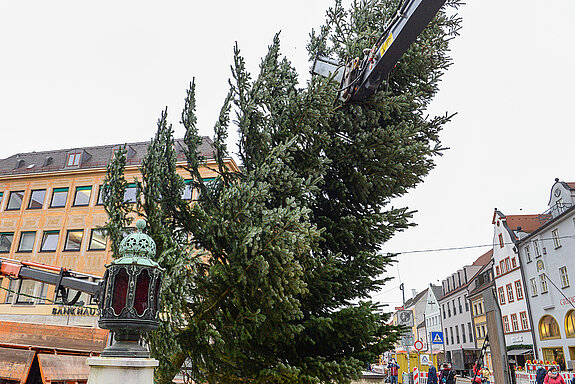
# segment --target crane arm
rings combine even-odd
[[[317,56],[311,71],[311,73],[333,78],[341,83],[340,97],[344,102],[353,101],[362,101],[374,94],[398,61],[433,18],[444,4],[446,0],[403,0],[396,14],[385,29],[380,38],[372,48],[364,51],[364,56],[361,60],[357,57],[346,64],[342,65],[333,60],[323,56]]]
[[[90,281],[85,278],[90,277],[98,278],[98,277],[71,271],[65,268],[35,262],[14,260],[3,258],[0,257],[0,276],[4,276],[13,279],[24,279],[36,281],[56,286],[56,291],[60,291],[64,304],[73,305],[78,299],[81,292],[85,293],[96,298],[101,286],[101,282]],[[78,292],[72,300],[68,300],[68,292],[69,288]]]

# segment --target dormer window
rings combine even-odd
[[[80,165],[81,157],[82,153],[80,152],[71,152],[73,153],[69,153],[67,159],[66,166],[69,167],[79,166]]]

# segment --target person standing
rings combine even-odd
[[[485,365],[481,371],[482,379],[482,383],[485,384],[490,384],[490,375],[491,373],[489,369],[488,369]]]
[[[547,374],[547,370],[540,364],[537,365],[536,374],[536,384],[543,384],[545,378]]]
[[[437,371],[431,360],[429,363],[428,377],[427,384],[438,384],[437,373]]]
[[[387,366],[390,377],[390,384],[398,384],[398,372],[400,367],[395,360],[391,360]]]
[[[454,373],[451,369],[448,363],[444,363],[442,367],[441,373],[439,378],[440,384],[455,384],[455,375]]]
[[[563,378],[559,373],[557,369],[558,368],[554,366],[549,369],[549,371],[545,377],[544,382],[544,384],[566,384]]]

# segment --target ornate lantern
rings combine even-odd
[[[162,268],[150,258],[155,255],[156,245],[152,238],[142,232],[146,225],[145,221],[141,219],[136,222],[137,232],[129,235],[123,239],[119,247],[120,258],[112,261],[106,268],[99,299],[99,304],[101,315],[98,323],[101,328],[112,330],[117,342],[103,350],[101,356],[108,357],[149,357],[149,351],[139,344],[141,333],[157,329],[159,325],[158,317],[159,295]]]

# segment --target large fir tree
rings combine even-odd
[[[184,364],[189,377],[198,382],[225,383],[344,383],[359,375],[362,368],[391,346],[397,337],[397,328],[386,324],[389,317],[368,298],[385,283],[384,271],[392,259],[378,250],[395,233],[410,226],[411,213],[405,208],[391,208],[389,200],[416,186],[434,165],[433,158],[441,153],[439,133],[449,116],[427,117],[425,110],[438,89],[439,79],[450,63],[447,44],[459,29],[459,19],[441,11],[406,53],[374,96],[362,103],[343,104],[337,101],[337,85],[328,79],[314,78],[302,88],[291,63],[280,55],[279,36],[275,37],[255,79],[246,70],[244,60],[236,46],[232,71],[231,90],[216,121],[213,152],[218,178],[205,184],[198,170],[206,164],[199,152],[200,138],[195,119],[195,85],[189,87],[181,122],[185,128],[187,168],[199,198],[190,206],[180,199],[185,184],[176,171],[172,131],[163,112],[143,166],[138,210],[148,218],[150,235],[159,243],[157,259],[167,270],[167,283],[162,294],[166,322],[149,338],[154,356],[160,360],[157,381],[166,384]],[[373,45],[396,9],[397,1],[356,0],[348,11],[337,0],[319,33],[312,33],[308,48],[311,57],[320,52],[345,61]],[[231,171],[225,166],[227,130],[232,108],[240,137],[239,152],[242,167],[240,173]],[[448,6],[458,7],[458,0],[448,0]]]

